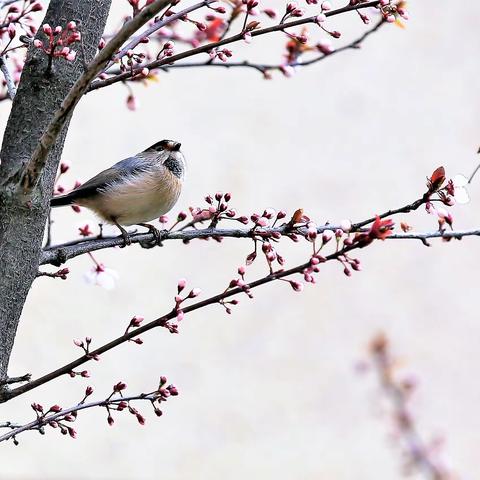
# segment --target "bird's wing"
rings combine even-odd
[[[115,182],[120,181],[127,176],[131,178],[133,176],[145,170],[145,162],[136,157],[131,157],[120,161],[111,167],[101,172],[63,197],[73,200],[93,196],[103,189]]]

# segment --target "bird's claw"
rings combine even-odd
[[[147,249],[162,245],[162,232],[152,225],[144,223],[138,225],[145,227],[149,230],[147,231],[153,235],[153,240],[142,242],[140,242],[141,247]]]

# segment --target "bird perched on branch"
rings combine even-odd
[[[106,222],[116,225],[120,230],[126,244],[131,243],[127,232],[122,226],[139,225],[144,226],[158,238],[159,232],[151,225],[144,223],[154,219],[168,212],[175,204],[180,194],[184,178],[186,166],[184,157],[180,150],[181,144],[171,140],[162,140],[132,157],[127,158],[117,163],[108,169],[101,172],[83,184],[67,194],[53,197],[50,202],[52,207],[75,204],[87,207],[93,211]]]

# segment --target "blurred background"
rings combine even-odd
[[[160,329],[142,336],[144,345],[127,344],[87,366],[91,379],[62,378],[2,406],[1,419],[25,422],[33,418],[30,402],[68,406],[80,400],[87,385],[95,386],[94,398],[106,398],[115,382],[124,381],[131,393],[153,390],[161,374],[177,385],[181,395],[166,402],[162,419],[156,418],[148,405],[138,405],[148,422],[141,427],[129,413],[116,414],[114,427],[109,427],[103,409],[79,413],[76,441],[50,429],[43,438],[33,431],[19,437],[20,445],[4,444],[0,450],[1,478],[24,479],[217,479],[230,478],[373,480],[401,478],[402,463],[374,372],[359,375],[355,365],[368,357],[367,346],[373,335],[382,330],[390,337],[402,371],[413,373],[420,383],[411,407],[426,441],[437,435],[447,437],[443,458],[464,478],[479,477],[480,393],[476,364],[480,360],[477,285],[479,239],[469,237],[460,242],[433,242],[430,249],[415,241],[381,241],[358,254],[364,270],[347,279],[339,265],[325,265],[316,284],[297,294],[283,281],[256,289],[253,301],[243,297],[230,317],[217,305],[187,315],[177,336]],[[185,189],[174,212],[203,204],[204,194],[231,191],[231,205],[244,215],[270,207],[292,212],[301,206],[317,223],[345,219],[360,220],[413,201],[425,191],[425,178],[443,164],[448,176],[471,173],[478,160],[480,96],[478,87],[479,3],[426,0],[408,3],[411,19],[403,30],[388,24],[365,42],[360,51],[346,51],[285,79],[281,74],[266,82],[257,71],[209,69],[171,71],[147,88],[134,84],[138,107],[134,113],[124,106],[128,91],[122,84],[86,95],[71,121],[63,158],[73,164],[63,183],[66,188],[165,137],[181,141],[189,166]],[[71,260],[69,281],[40,278],[34,283],[20,325],[9,372],[13,376],[31,372],[35,378],[79,356],[71,340],[91,335],[95,347],[122,333],[133,314],[151,320],[171,309],[178,278],[186,277],[189,286],[202,288],[202,299],[222,291],[253,247],[248,240],[226,240],[222,242],[168,243],[151,251],[133,247],[99,252],[95,257],[120,275],[114,291],[86,284],[83,277],[93,264],[87,256]],[[79,224],[94,219],[87,210],[79,216],[64,208],[54,212],[53,243],[75,238]],[[270,62],[278,60],[286,38],[281,34],[255,39],[251,45],[233,51]],[[453,208],[454,226],[460,229],[479,226],[480,178],[470,188],[471,203]],[[335,45],[346,43],[365,29],[355,13],[327,22],[344,35]],[[306,258],[309,246],[283,241],[278,250],[292,266]],[[417,230],[435,230],[437,221],[423,212],[401,217]],[[260,260],[247,273],[250,280],[266,273]],[[9,103],[0,103],[0,127],[7,121]],[[122,2],[114,2],[117,16],[126,9]]]

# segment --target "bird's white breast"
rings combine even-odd
[[[127,226],[150,221],[168,212],[175,204],[180,194],[182,181],[164,168],[162,170],[146,171],[131,177],[127,177],[106,187],[96,200],[94,205],[85,200],[82,204],[92,209],[105,220],[110,222],[114,220],[123,225]]]

